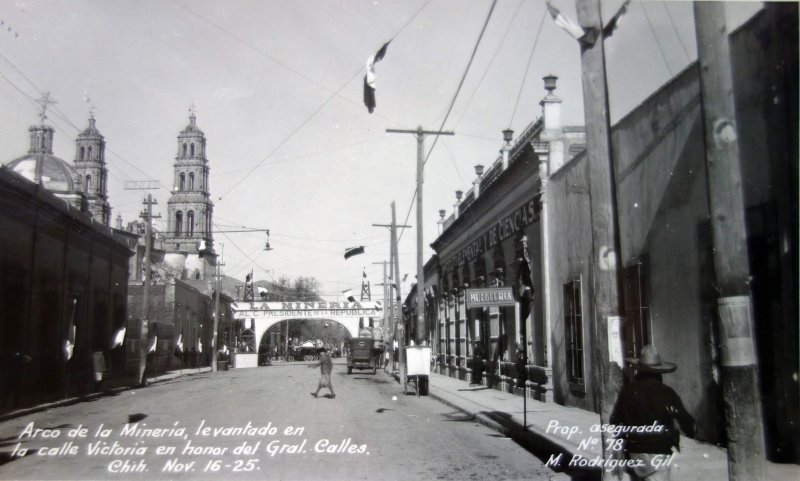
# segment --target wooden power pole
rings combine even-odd
[[[721,373],[728,445],[728,470],[730,480],[764,480],[766,466],[761,404],[759,394],[757,364],[753,336],[753,323],[750,294],[748,257],[741,174],[733,93],[733,86],[727,28],[725,22],[725,5],[721,2],[696,2],[694,6],[704,127],[710,216],[713,240],[714,263],[718,301],[721,354]]]
[[[399,365],[401,382],[405,382],[405,356],[403,343],[405,339],[405,326],[401,308],[402,302],[400,281],[399,277],[398,240],[397,231],[398,227],[403,228],[411,228],[407,225],[397,226],[396,219],[395,202],[391,202],[392,218],[391,225],[381,224],[373,224],[373,226],[380,227],[388,227],[390,231],[390,268],[393,272],[392,279],[392,283],[395,287],[396,296],[392,307],[393,313],[392,312],[394,326],[397,333],[393,340],[401,339],[398,343],[399,355],[398,359]]]
[[[423,257],[424,253],[423,236],[423,201],[424,157],[424,139],[426,135],[454,135],[454,132],[442,131],[426,131],[420,126],[416,130],[386,129],[386,133],[399,133],[414,134],[417,140],[417,165],[416,188],[417,224],[417,281],[416,290],[417,308],[416,317],[415,340],[417,345],[422,345],[427,338],[427,332],[424,301],[424,264]]]
[[[143,263],[144,274],[143,285],[143,304],[142,317],[139,322],[140,350],[139,348],[140,356],[137,377],[138,384],[145,384],[146,362],[148,351],[147,341],[148,335],[150,315],[151,256],[152,244],[152,219],[161,217],[152,215],[152,205],[157,204],[150,193],[148,193],[143,203],[147,208],[140,214],[145,222],[145,249]],[[158,182],[154,181],[127,181],[124,185],[124,190],[154,190],[159,188]]]
[[[609,339],[609,325],[620,323],[620,282],[617,261],[620,249],[616,204],[614,167],[611,151],[609,113],[600,0],[576,0],[578,23],[586,31],[593,29],[598,33],[595,42],[581,42],[582,77],[586,133],[592,240],[591,285],[594,313],[592,317],[593,335],[593,366],[595,390],[602,423],[608,423],[618,391],[622,382],[621,365],[615,369],[613,361],[623,362],[620,358],[612,359],[611,352],[621,353],[621,338]],[[603,440],[604,457],[608,457],[605,440]]]

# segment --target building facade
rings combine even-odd
[[[494,185],[483,186],[495,167],[479,175],[466,197],[458,191],[454,215],[443,222],[443,232],[432,245],[438,256],[440,295],[437,329],[430,338],[447,373],[467,380],[474,368],[469,362],[471,344],[481,345],[484,375],[503,372],[503,359],[513,360],[512,348],[524,341],[529,365],[547,366],[554,402],[599,412],[600,389],[595,380],[593,316],[595,312],[592,278],[593,253],[592,232],[589,166],[580,142],[559,141],[574,134],[568,128],[549,129],[548,110],[558,106],[551,93],[543,99],[544,117],[523,133],[510,150],[509,163],[494,175]],[[720,375],[720,336],[711,232],[708,183],[698,66],[693,63],[611,128],[613,179],[621,250],[614,261],[618,267],[621,307],[619,329],[608,332],[613,361],[624,367],[626,358],[637,357],[645,344],[655,344],[662,358],[680,366],[667,378],[697,422],[697,440],[725,444],[724,414]],[[775,461],[800,461],[800,389],[797,382],[798,363],[798,127],[797,4],[769,4],[729,36],[740,153],[756,350],[768,459]],[[523,265],[517,261],[528,253],[534,301],[507,308],[464,309],[463,291],[469,287],[507,284],[522,293]],[[528,251],[520,246],[524,236]]]
[[[515,362],[522,355],[532,364],[550,371],[552,350],[545,304],[529,296],[519,297],[514,306],[466,309],[466,289],[494,286],[512,286],[517,293],[522,285],[529,285],[532,293],[543,293],[544,274],[542,264],[546,228],[543,223],[543,178],[551,165],[559,166],[584,147],[585,135],[583,127],[563,126],[560,121],[561,99],[554,94],[557,77],[549,76],[545,79],[546,95],[540,103],[543,115],[528,126],[515,141],[511,131],[503,131],[504,144],[499,157],[486,169],[481,165],[476,166],[476,177],[471,188],[465,193],[457,191],[453,214],[442,220],[442,233],[430,246],[436,251],[439,267],[436,276],[436,318],[433,343],[439,371],[466,380],[478,379],[473,370],[480,369],[484,374],[479,377],[487,384],[497,383],[505,371],[504,366]],[[431,282],[426,273],[426,286]]]
[[[110,373],[119,374],[123,366],[113,348],[116,331],[125,326],[129,248],[125,235],[97,222],[71,203],[72,197],[63,198],[48,189],[56,179],[36,184],[5,167],[0,170],[0,269],[0,337],[4,371],[0,391],[9,396],[18,396],[18,405],[33,404],[75,394],[88,374],[76,368],[91,359],[92,353],[101,352],[106,356]],[[54,172],[45,164],[43,172]],[[49,139],[51,131],[43,130]]]

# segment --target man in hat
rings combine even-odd
[[[670,463],[666,463],[667,457],[673,454],[673,447],[679,451],[679,442],[680,434],[675,425],[676,420],[684,433],[690,436],[694,436],[695,420],[686,410],[676,391],[662,383],[662,374],[675,371],[678,366],[674,363],[662,361],[658,352],[654,346],[648,344],[642,348],[639,358],[625,359],[635,371],[634,381],[622,387],[610,418],[611,424],[621,427],[619,437],[625,438],[624,451],[628,459],[637,461],[629,473],[636,479],[659,480],[670,480]],[[655,424],[656,428],[647,430],[643,428]]]

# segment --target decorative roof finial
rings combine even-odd
[[[190,105],[189,109],[190,117],[190,124],[194,126],[196,122],[196,106],[194,102]]]
[[[48,106],[53,105],[57,103],[50,95],[50,91],[44,93],[42,97],[35,102],[40,104],[42,108],[41,113],[39,114],[42,124],[47,119],[46,112]]]

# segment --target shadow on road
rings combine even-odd
[[[563,458],[570,459],[571,455],[562,450],[558,445],[545,438],[537,438],[536,442],[528,442],[521,444],[517,439],[524,438],[528,438],[532,435],[521,426],[513,421],[510,413],[494,411],[484,411],[479,413],[503,427],[500,436],[512,438],[519,445],[535,456],[545,464],[551,456],[563,455]],[[568,467],[561,469],[556,469],[553,465],[549,467],[555,471],[563,473],[569,476],[572,481],[593,481],[601,479],[601,470],[571,469]]]
[[[136,413],[134,414],[130,414],[128,417],[128,423],[134,423],[140,421],[144,419],[149,415],[141,413],[140,413]]]

